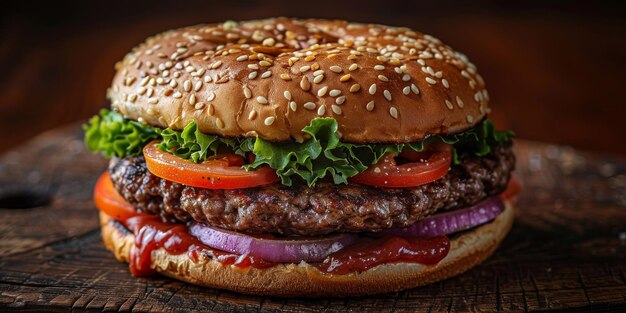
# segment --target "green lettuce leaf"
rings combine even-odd
[[[347,179],[363,171],[380,160],[387,153],[397,153],[407,148],[418,152],[423,150],[425,145],[432,142],[444,142],[453,146],[453,164],[459,164],[459,155],[465,153],[481,156],[489,154],[493,147],[505,144],[515,135],[512,131],[496,131],[492,122],[486,119],[477,126],[459,134],[440,136],[431,136],[422,141],[404,144],[356,144],[344,143],[339,140],[337,121],[331,118],[316,118],[302,130],[311,137],[303,143],[289,142],[275,143],[259,138],[226,138],[202,133],[195,122],[191,122],[181,131],[169,129],[160,129],[125,119],[118,113],[104,110],[99,115],[92,118],[88,124],[84,126],[87,146],[93,151],[100,151],[103,155],[123,157],[140,154],[143,146],[152,140],[160,139],[159,148],[185,159],[199,163],[227,148],[242,156],[251,151],[255,156],[255,160],[243,168],[250,170],[266,165],[274,169],[284,185],[291,186],[294,178],[302,180],[312,187],[320,180],[327,177],[332,179],[336,184],[347,183]]]
[[[124,119],[119,113],[113,112],[106,109],[101,109],[100,114],[91,118],[87,124],[83,125],[83,129],[85,133],[85,142],[87,146],[91,151],[98,152],[107,157],[123,157],[141,154],[143,147],[148,143],[154,140],[161,138],[156,128],[146,126],[138,122]]]

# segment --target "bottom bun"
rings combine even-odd
[[[460,274],[477,265],[492,254],[511,228],[514,216],[513,208],[510,202],[505,202],[506,208],[494,221],[452,237],[449,254],[436,265],[424,265],[412,263],[393,263],[380,265],[363,272],[341,275],[324,273],[305,262],[298,263],[281,264],[265,269],[259,269],[251,267],[244,269],[229,265],[223,265],[207,256],[202,257],[196,264],[185,253],[178,255],[170,255],[162,248],[152,252],[152,267],[158,272],[170,277],[198,285],[235,291],[248,294],[261,295],[317,297],[326,296],[354,296],[393,292],[422,286]],[[108,215],[100,213],[103,240],[106,247],[113,252],[118,260],[128,262],[131,249],[135,241],[135,236],[115,222]]]

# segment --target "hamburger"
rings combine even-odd
[[[99,209],[103,242],[118,260],[128,262],[133,276],[144,276],[159,273],[190,283],[251,294],[287,296],[353,296],[398,291],[431,283],[462,273],[489,257],[507,234],[514,218],[512,203],[518,189],[510,177],[515,164],[510,131],[497,131],[489,118],[489,96],[482,78],[468,58],[431,36],[405,28],[324,20],[274,19],[201,25],[172,30],[147,39],[116,64],[116,73],[108,93],[112,109],[104,109],[84,126],[87,147],[112,159],[94,188],[94,201]]]

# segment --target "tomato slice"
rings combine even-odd
[[[350,178],[350,182],[380,187],[411,187],[426,184],[436,180],[446,175],[450,168],[452,156],[451,153],[451,146],[446,144],[435,144],[430,146],[425,150],[421,152],[416,152],[411,150],[403,151],[398,157],[390,153],[386,155],[376,164],[369,168],[365,171]],[[398,164],[398,160],[402,160],[407,162]]]
[[[115,219],[123,222],[130,218],[139,214],[130,203],[127,202],[117,191],[114,187],[108,173],[104,172],[98,179],[94,189],[94,202],[97,208],[108,215]]]
[[[506,189],[500,195],[501,198],[508,201],[516,201],[519,194],[522,190],[522,186],[520,181],[514,176],[512,177],[511,177],[509,181]]]
[[[275,182],[279,179],[274,170],[269,167],[264,166],[253,170],[247,171],[241,167],[244,163],[244,159],[240,156],[233,154],[222,154],[201,163],[196,163],[162,151],[156,147],[157,143],[153,142],[144,147],[143,152],[146,162],[148,170],[155,175],[164,179],[186,185],[191,186],[210,189],[237,189],[246,188],[269,184]]]

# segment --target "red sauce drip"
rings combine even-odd
[[[254,267],[257,268],[267,268],[275,265],[261,259],[250,256],[232,254],[211,248],[205,245],[197,239],[189,234],[186,224],[168,223],[163,223],[158,216],[154,216],[142,214],[136,216],[130,218],[125,221],[125,226],[131,230],[135,235],[135,244],[131,249],[129,266],[131,274],[135,276],[149,276],[155,274],[155,270],[150,267],[151,263],[151,255],[152,251],[162,248],[168,253],[172,255],[179,255],[183,253],[187,253],[192,261],[197,263],[200,259],[200,255],[204,253],[213,257],[221,263],[225,265],[233,265],[242,268]]]
[[[417,263],[429,265],[436,264],[444,258],[448,254],[450,246],[450,240],[445,236],[429,238],[400,237],[396,236],[389,236],[378,239],[363,238],[360,242],[332,254],[322,263],[316,265],[317,268],[323,271],[334,274],[346,274],[354,272],[361,272],[381,264],[404,262]]]

